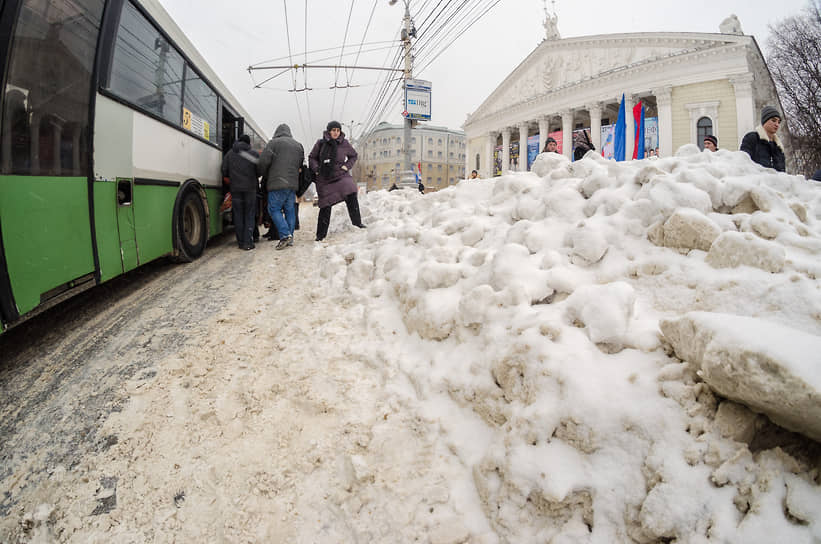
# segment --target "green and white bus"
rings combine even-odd
[[[187,262],[201,255],[209,238],[223,231],[220,210],[224,192],[220,168],[223,155],[242,132],[250,134],[253,148],[265,146],[264,132],[255,124],[156,0],[0,0],[0,57],[2,61],[0,105],[0,332],[71,296],[165,255]]]

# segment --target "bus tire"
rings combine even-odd
[[[190,262],[199,257],[204,251],[208,237],[208,222],[203,198],[196,186],[190,185],[183,190],[178,198],[174,218],[174,245],[175,249],[174,256],[178,262]]]

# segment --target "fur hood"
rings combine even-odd
[[[784,148],[780,139],[777,134],[774,134],[772,140],[769,136],[768,133],[764,130],[762,125],[756,126],[756,131],[760,139],[767,141],[772,141],[776,143],[776,144],[783,152]]]

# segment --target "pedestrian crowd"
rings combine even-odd
[[[316,232],[316,241],[321,241],[327,236],[330,223],[331,209],[334,205],[344,201],[352,224],[359,228],[366,228],[362,222],[357,195],[358,189],[351,172],[357,160],[357,153],[346,137],[339,122],[331,121],[308,155],[307,165],[303,146],[293,138],[290,128],[287,124],[280,124],[261,153],[251,149],[249,135],[241,134],[223,159],[222,170],[223,179],[231,192],[225,202],[230,202],[238,247],[244,250],[253,250],[260,237],[258,225],[263,224],[270,228],[264,237],[277,242],[276,249],[281,250],[294,245],[294,231],[299,229],[299,200],[312,184],[316,187],[319,211]]]

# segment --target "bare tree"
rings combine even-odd
[[[810,0],[800,15],[789,17],[769,27],[770,32],[768,65],[778,90],[784,110],[785,120],[792,146],[796,173],[800,173],[809,178],[816,169],[821,168],[821,0]]]

